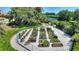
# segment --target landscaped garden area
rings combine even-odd
[[[24,46],[28,45],[32,43],[33,46],[33,44],[41,49],[41,48],[45,49],[43,48],[47,48],[49,49],[50,47],[50,50],[57,47],[63,48],[62,47],[66,46],[65,42],[63,41],[68,41],[64,39],[66,38],[62,38],[65,37],[67,37],[67,39],[69,38],[70,40],[69,42],[72,41],[73,42],[72,46],[70,50],[74,51],[78,51],[79,49],[79,43],[78,45],[79,41],[79,9],[74,9],[74,11],[71,11],[67,9],[67,10],[64,9],[63,11],[63,9],[57,13],[53,12],[44,12],[43,9],[45,8],[41,7],[10,7],[10,11],[7,12],[6,16],[0,16],[0,50],[3,51],[16,51],[16,49],[11,46],[10,42],[12,37],[18,33],[19,32],[17,39],[18,39],[21,44],[24,44]],[[4,20],[8,19],[7,23],[1,21],[2,19]],[[57,33],[59,34],[57,35],[54,33],[58,30],[59,30],[61,31]],[[52,29],[57,29],[56,31]],[[65,34],[62,34],[62,32],[65,33]],[[45,26],[42,25],[45,24]],[[65,35],[66,33],[68,35]],[[53,11],[53,8],[52,9]],[[67,43],[69,44],[68,42]]]
[[[18,40],[23,40],[23,41],[18,42],[20,45],[26,48],[28,50],[34,51],[34,50],[41,50],[42,51],[42,50],[46,50],[46,49],[49,50],[50,49],[50,50],[53,50],[53,48],[58,48],[59,47],[59,48],[64,50],[64,46],[63,46],[63,43],[61,43],[61,41],[58,39],[58,36],[54,33],[54,30],[52,30],[53,26],[48,25],[48,26],[40,25],[40,27],[37,27],[37,28],[30,28],[23,31],[21,33],[25,31],[26,31],[23,36],[20,37],[24,39],[20,39],[20,38],[19,39],[17,39],[17,42]],[[26,32],[27,36],[25,35]],[[56,50],[59,50],[59,49],[56,49]],[[47,37],[47,35],[49,36]],[[28,31],[28,30],[30,30]],[[50,27],[49,26],[50,26]],[[46,33],[47,32],[47,33]],[[19,34],[18,34],[19,35]],[[24,35],[25,35],[25,36]]]

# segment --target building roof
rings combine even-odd
[[[1,13],[0,12],[0,17],[4,17],[8,15],[7,14]]]

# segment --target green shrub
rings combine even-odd
[[[79,41],[79,33],[75,33],[72,38],[76,41]]]
[[[43,39],[42,38],[39,42],[39,47],[48,47],[49,46],[49,42],[47,40]]]

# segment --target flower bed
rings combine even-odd
[[[40,34],[39,39],[46,39],[46,33],[44,28],[41,28],[40,30]]]
[[[28,41],[31,42],[36,42],[36,39],[38,30],[37,29],[33,29],[33,31]]]
[[[45,39],[41,39],[40,41],[39,39],[39,45],[37,46],[42,47],[48,47],[49,46],[49,42]]]

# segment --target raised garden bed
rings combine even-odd
[[[63,44],[59,42],[56,42],[50,45],[53,47],[63,47]]]
[[[33,29],[33,31],[28,41],[31,42],[36,42],[36,39],[38,31],[37,29]]]
[[[41,39],[40,41],[39,39],[39,45],[37,46],[42,47],[48,47],[49,46],[49,42],[45,39]]]
[[[46,39],[46,33],[44,28],[40,28],[40,34],[39,39]]]
[[[51,28],[47,28],[47,30],[49,37],[51,43],[57,42],[61,42],[58,40],[58,38],[54,33]]]
[[[23,33],[25,34],[20,38],[22,40],[19,42],[23,42],[26,36],[28,35],[31,30],[31,28],[27,33]]]

